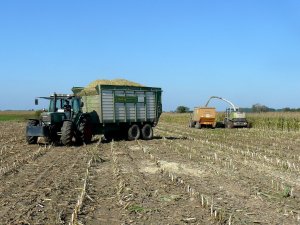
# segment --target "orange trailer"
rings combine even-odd
[[[190,123],[190,127],[194,127],[198,129],[202,128],[203,127],[208,127],[215,128],[216,126],[216,109],[212,107],[195,107],[192,115]]]

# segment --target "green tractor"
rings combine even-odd
[[[59,94],[55,93],[49,97],[38,97],[40,98],[49,100],[49,109],[42,112],[39,119],[29,119],[26,129],[26,139],[29,144],[44,143],[60,144],[69,146],[75,143],[79,144],[92,142],[91,141],[93,135],[91,121],[89,113],[82,113],[83,102],[81,102],[81,98],[73,95]],[[36,99],[34,104],[38,105],[38,99]]]

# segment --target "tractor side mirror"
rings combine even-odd
[[[38,105],[38,99],[35,99],[35,105]]]

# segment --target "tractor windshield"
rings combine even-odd
[[[81,103],[79,98],[67,98],[69,99],[63,98],[56,98],[56,103],[53,98],[50,99],[49,108],[49,112],[60,112],[60,111],[64,112],[64,106],[69,104],[71,106],[71,110],[75,113],[77,113],[81,111]]]
[[[50,100],[49,108],[49,112],[57,112],[59,110],[63,109],[64,103],[64,99],[61,99],[57,98],[56,101],[56,103],[52,97]]]

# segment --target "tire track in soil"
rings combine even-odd
[[[139,146],[137,142],[122,142],[114,142],[114,150],[112,154],[109,144],[103,144],[103,149],[100,156],[107,161],[93,168],[91,172],[92,176],[90,177],[88,195],[95,201],[86,200],[83,207],[79,220],[85,225],[94,224],[187,224],[183,221],[191,218],[201,224],[214,224],[215,222],[210,219],[210,214],[199,206],[199,202],[189,196],[182,187],[173,183],[157,170],[155,173],[145,171],[145,167],[151,166],[156,167],[155,163],[151,161]],[[114,157],[116,157],[115,162],[120,175],[114,176],[116,169],[114,169]],[[123,183],[123,188],[119,185]],[[145,142],[150,143],[151,141]]]
[[[0,202],[1,209],[0,216],[0,224],[20,224],[21,222],[31,224],[63,224],[68,220],[76,202],[77,196],[79,192],[76,188],[80,184],[83,173],[84,175],[85,165],[88,157],[84,148],[55,147],[50,149],[42,156],[34,161],[24,165],[19,171],[10,174],[0,179],[2,185],[1,190],[2,190]]]
[[[92,224],[120,224],[119,221],[121,221],[121,209],[117,206],[118,202],[117,197],[117,188],[118,184],[117,180],[114,176],[113,162],[111,152],[111,144],[108,143],[106,144],[101,143],[99,147],[100,153],[99,151],[100,158],[104,161],[99,164],[92,164],[89,174],[89,178],[86,192],[89,197],[85,197],[82,208],[78,216],[78,221],[82,221],[84,225]]]

